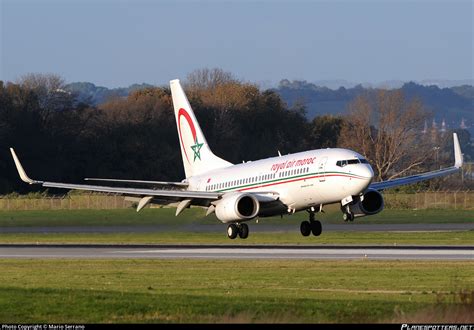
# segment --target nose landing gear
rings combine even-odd
[[[315,237],[321,235],[322,231],[322,225],[320,221],[316,220],[315,219],[315,213],[311,211],[309,213],[309,221],[303,221],[300,226],[300,230],[302,235],[304,236],[308,236],[312,233]]]
[[[354,217],[353,213],[349,212],[344,212],[343,215],[343,220],[346,222],[350,221],[354,221]]]
[[[354,215],[351,211],[349,204],[344,207],[345,206],[341,206],[341,210],[343,214],[343,220],[346,222],[350,222],[354,221]]]

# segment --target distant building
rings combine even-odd
[[[424,124],[424,129],[422,131],[423,134],[426,134],[428,130],[427,122],[425,119]]]
[[[443,136],[446,132],[446,126],[445,119],[443,119],[441,126],[441,127],[440,131]]]

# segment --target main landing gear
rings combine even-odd
[[[316,220],[315,219],[315,213],[313,212],[309,212],[309,221],[303,221],[300,226],[300,230],[302,235],[304,236],[308,236],[312,233],[315,237],[321,235],[322,231],[322,225],[320,221]]]
[[[241,239],[245,239],[248,237],[249,233],[249,228],[247,224],[243,223],[238,223],[234,224],[230,224],[227,229],[227,234],[230,239],[235,239],[238,235]]]

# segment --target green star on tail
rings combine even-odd
[[[197,160],[196,159],[197,157],[200,161],[201,160],[200,149],[202,148],[203,144],[204,143],[198,143],[197,137],[196,136],[195,144],[191,146],[192,149],[194,153],[194,159],[193,161]]]

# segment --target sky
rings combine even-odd
[[[231,72],[241,80],[265,84],[276,84],[283,78],[312,81],[345,79],[349,81],[375,83],[389,80],[418,81],[429,79],[461,80],[473,78],[473,52],[474,22],[473,0],[450,0],[438,1],[377,0],[366,1],[349,0],[323,1],[245,1],[57,0],[0,0],[1,22],[0,80],[13,81],[28,73],[55,73],[65,78],[67,82],[88,81],[108,88],[127,86],[134,83],[167,84],[170,79],[183,79],[195,69],[218,67]]]

